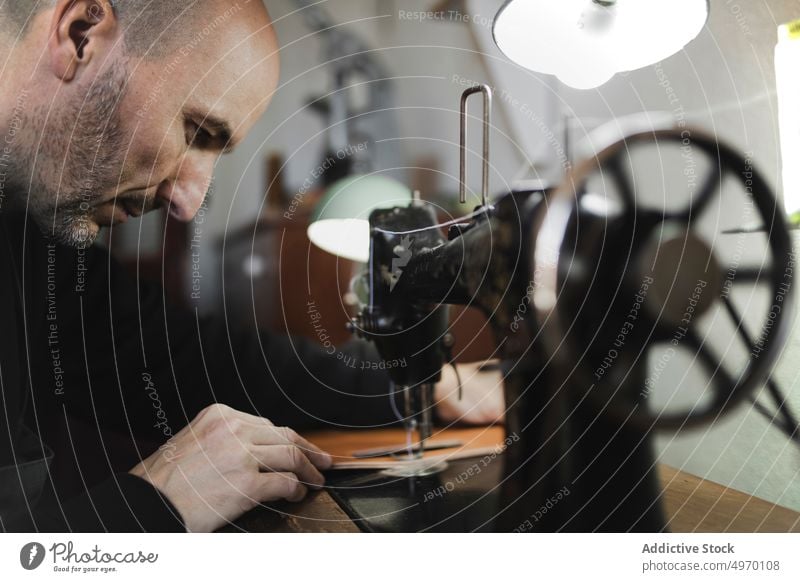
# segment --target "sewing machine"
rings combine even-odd
[[[451,358],[447,305],[467,305],[481,309],[493,331],[504,377],[507,445],[500,462],[475,477],[468,496],[457,503],[451,496],[442,512],[430,505],[416,511],[413,523],[401,523],[397,528],[436,529],[443,518],[465,512],[475,519],[450,523],[445,529],[512,531],[658,531],[665,530],[651,440],[654,430],[675,430],[711,421],[746,398],[769,374],[788,330],[793,264],[790,238],[774,194],[749,160],[726,145],[689,128],[649,129],[609,142],[573,170],[558,188],[510,193],[491,203],[488,198],[490,89],[482,85],[468,90],[461,99],[461,201],[465,202],[467,104],[473,94],[484,97],[483,193],[480,207],[465,209],[466,218],[441,224],[431,207],[418,200],[405,207],[377,210],[370,216],[371,244],[368,274],[369,301],[352,324],[353,332],[374,342],[385,360],[406,359],[408,366],[389,370],[403,423],[424,443],[431,433],[432,387]],[[407,497],[409,506],[424,493],[462,469],[438,463],[421,467],[418,473],[334,479],[332,489],[351,516],[365,518],[370,500]],[[766,228],[743,233],[748,249],[762,245],[770,264],[744,265],[717,258],[722,245],[736,244],[736,238],[704,237],[700,228],[704,213],[721,202],[727,205],[738,193]],[[647,172],[646,153],[658,152],[654,165],[671,149],[685,165],[677,170],[688,190],[686,207],[644,208],[635,176]],[[692,356],[690,365],[706,371],[707,381],[694,397],[676,404],[658,369],[665,357],[675,358],[682,349]],[[748,355],[725,358],[702,320],[729,317]],[[759,287],[772,301],[755,327],[753,308],[746,325],[732,298],[738,286]],[[391,522],[379,519],[374,529],[393,529]]]

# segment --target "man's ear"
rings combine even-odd
[[[108,0],[57,0],[52,19],[48,46],[52,73],[65,82],[72,81],[79,72],[88,65],[92,58],[102,57],[104,52],[112,47],[118,33],[118,24],[113,10]]]

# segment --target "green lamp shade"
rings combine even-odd
[[[330,186],[314,210],[308,230],[309,239],[318,247],[337,256],[358,262],[366,263],[369,259],[370,233],[369,216],[373,210],[401,206],[408,206],[412,200],[412,193],[406,186],[392,179],[377,175],[358,175],[342,179]]]

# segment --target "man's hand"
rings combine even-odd
[[[180,512],[190,532],[211,532],[234,520],[260,503],[281,500],[298,501],[305,497],[308,487],[319,488],[325,483],[320,471],[331,467],[331,457],[289,429],[276,427],[266,419],[239,412],[226,406],[217,404],[207,408],[157,452],[129,472],[148,481],[161,491]]]
[[[503,421],[505,409],[503,386],[503,379],[495,361],[457,364],[463,384],[463,398],[459,400],[459,389],[456,375],[451,366],[445,366],[442,371],[442,381],[435,386],[436,411],[440,420],[446,422],[461,422],[469,424],[489,424]]]

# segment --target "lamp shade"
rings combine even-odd
[[[680,51],[700,33],[708,19],[709,9],[708,0],[508,0],[498,14],[494,23],[495,42],[505,55],[514,62],[533,71],[556,76],[565,84],[578,89],[590,89],[602,85],[619,72],[632,71],[661,61]]]
[[[309,239],[318,247],[337,256],[359,262],[367,262],[369,258],[370,235],[369,216],[373,210],[398,206],[406,206],[412,202],[412,193],[406,186],[392,179],[377,175],[359,175],[341,179],[330,186],[314,210],[308,230]]]

